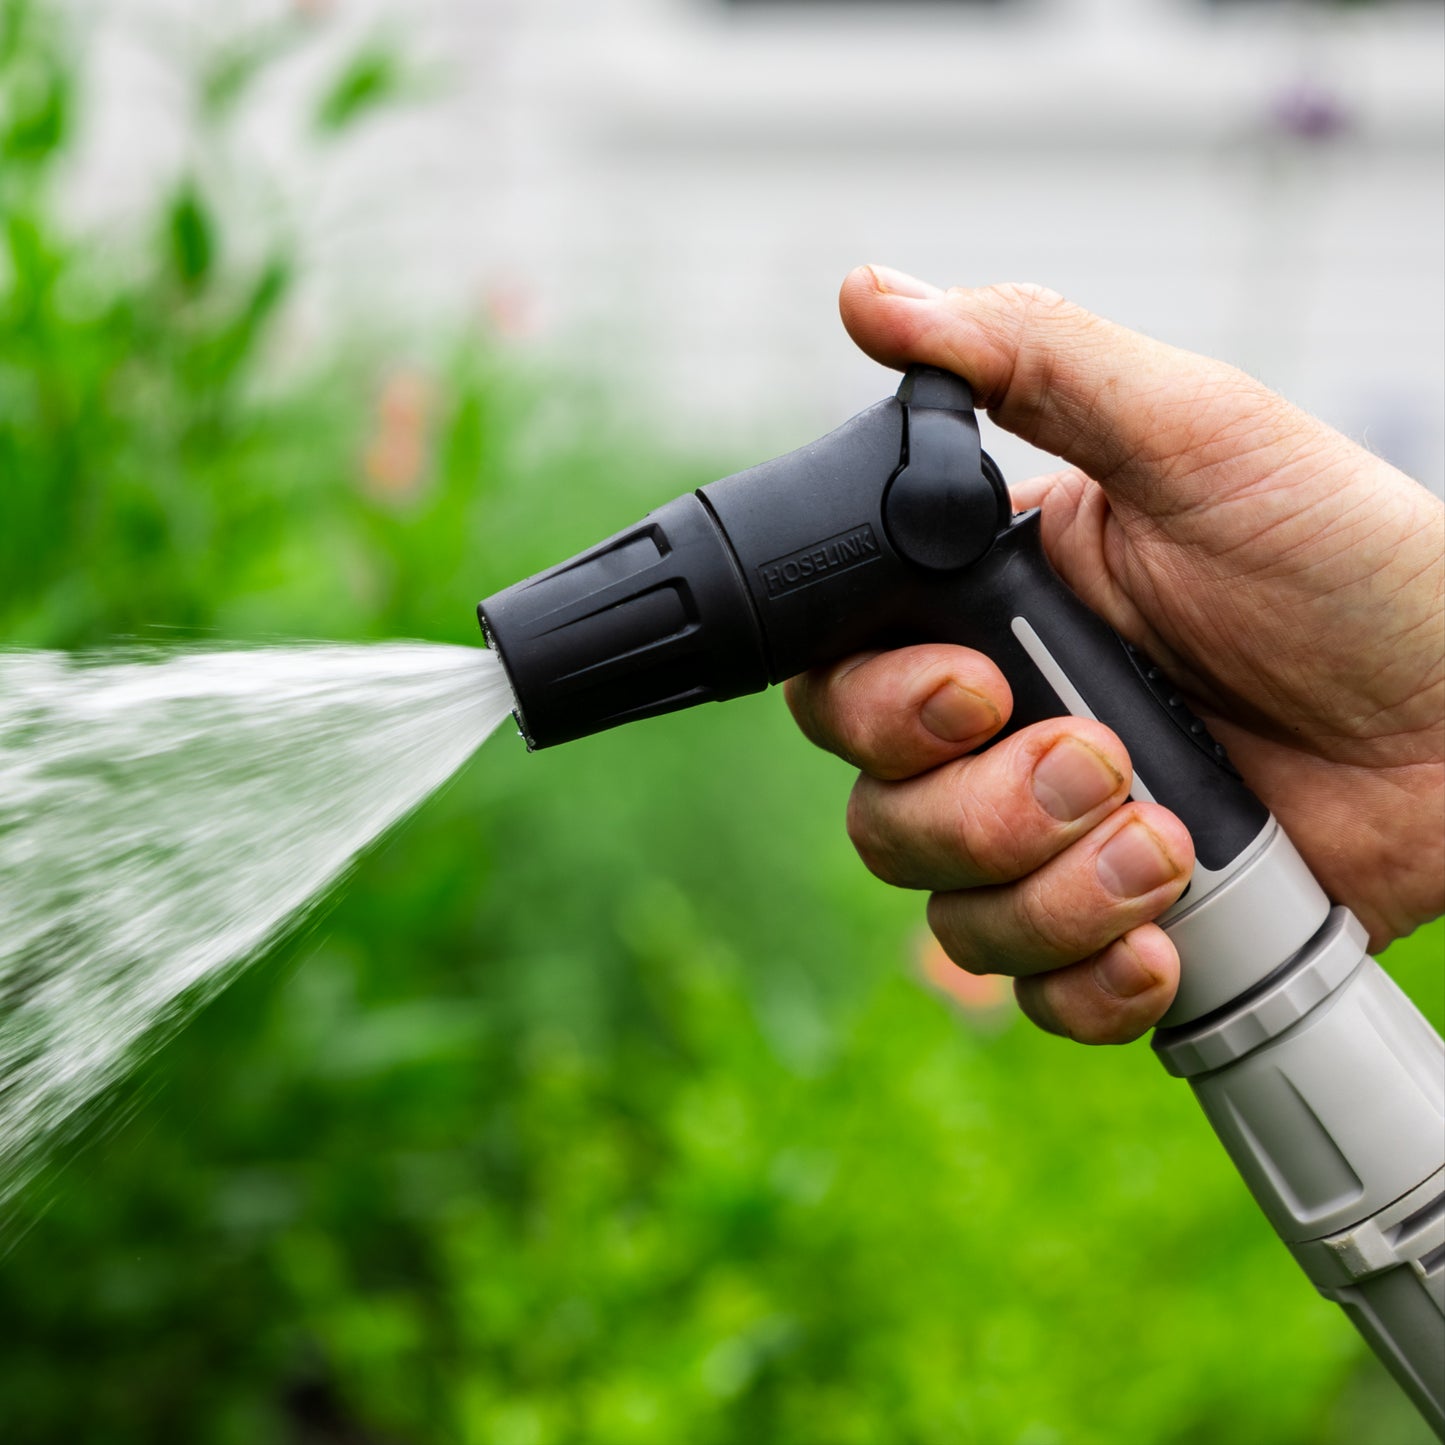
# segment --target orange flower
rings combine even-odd
[[[925,985],[948,1000],[972,1023],[995,1027],[1000,1025],[1010,1016],[1009,1009],[1013,996],[1009,980],[1001,975],[975,975],[958,968],[930,934],[919,938],[915,956],[918,975]]]
[[[430,436],[435,390],[433,383],[419,372],[395,371],[382,385],[377,404],[375,428],[363,458],[367,490],[380,499],[403,501],[416,495],[425,479],[430,451]]]

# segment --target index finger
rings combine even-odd
[[[1080,468],[1117,497],[1125,496],[1146,512],[1178,510],[1217,496],[1230,480],[1216,465],[1258,445],[1262,436],[1299,431],[1310,420],[1248,375],[1224,363],[1177,348],[1101,318],[1044,287],[1015,284],[945,291],[882,267],[863,266],[848,274],[839,297],[843,321],[856,343],[877,360],[896,368],[920,361],[955,371],[970,380],[978,403],[1003,427]]]
[[[1012,692],[1000,669],[982,653],[946,644],[922,644],[893,651],[861,654],[790,679],[784,687],[788,703],[803,733],[819,746],[838,755],[874,778],[886,781],[914,776],[974,750],[1001,728],[1012,710]]]

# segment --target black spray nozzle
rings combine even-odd
[[[561,565],[496,594],[478,606],[484,634],[506,667],[518,704],[517,717],[530,748],[550,746],[648,716],[749,693],[870,643],[907,637],[919,624],[920,598],[986,554],[1012,515],[1002,478],[980,446],[969,386],[959,378],[931,368],[914,368],[897,393],[814,443],[678,498],[612,538]]]
[[[769,683],[759,628],[729,549],[712,515],[696,494],[684,495],[649,514],[641,522],[568,561],[489,598],[478,607],[483,633],[504,664],[518,704],[516,715],[530,749],[570,741],[633,720],[761,690]]]

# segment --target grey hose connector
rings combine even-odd
[[[1365,930],[1348,910],[1335,907],[1321,931],[1260,989],[1204,1020],[1156,1032],[1153,1045],[1169,1072],[1186,1078],[1261,1208],[1320,1292],[1341,1305],[1442,1440],[1445,1427],[1445,1044],[1402,991],[1367,954]]]

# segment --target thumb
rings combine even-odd
[[[886,268],[863,266],[848,275],[839,296],[842,318],[855,343],[878,361],[896,367],[922,362],[964,375],[995,422],[1035,445],[1074,464],[1105,487],[1111,497],[1151,514],[1177,514],[1274,473],[1302,446],[1311,453],[1345,440],[1235,367],[1158,342],[1094,315],[1046,288],[1015,284],[945,291]],[[1254,464],[1241,468],[1240,459],[1254,453]]]

